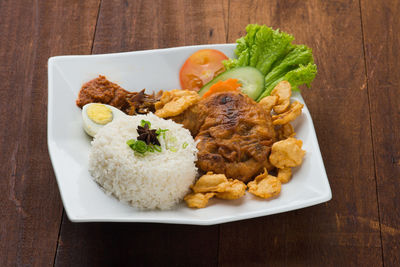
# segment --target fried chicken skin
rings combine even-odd
[[[185,128],[189,129],[198,143],[197,147],[199,151],[198,156],[197,166],[205,172],[210,171],[223,174],[230,178],[238,179],[244,182],[249,181],[261,172],[264,168],[271,169],[271,166],[268,160],[271,148],[275,138],[275,132],[272,123],[271,116],[261,106],[247,96],[239,92],[220,92],[204,98],[181,114],[171,118],[176,122],[183,124]]]

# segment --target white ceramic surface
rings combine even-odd
[[[209,225],[274,214],[302,208],[325,202],[331,199],[331,192],[310,114],[305,105],[303,113],[294,124],[298,138],[304,141],[303,147],[307,152],[303,164],[294,170],[294,175],[291,181],[283,186],[279,197],[268,201],[257,198],[248,193],[242,199],[231,201],[212,199],[208,208],[195,210],[188,208],[182,203],[171,211],[139,211],[105,194],[99,186],[92,180],[88,171],[88,157],[91,139],[85,133],[82,127],[81,110],[74,104],[82,84],[101,74],[129,91],[138,91],[144,88],[152,90],[179,88],[179,69],[188,56],[199,49],[212,48],[222,51],[229,57],[233,56],[234,44],[221,44],[217,45],[204,45],[101,55],[67,56],[51,57],[48,62],[48,148],[64,206],[69,219],[74,222],[146,222]],[[300,94],[295,94],[294,98],[304,103]]]

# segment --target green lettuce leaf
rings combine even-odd
[[[297,91],[299,90],[298,86],[304,84],[305,84],[309,87],[311,83],[314,79],[317,73],[317,67],[315,64],[309,63],[307,66],[301,65],[297,68],[288,72],[283,76],[279,78],[271,83],[270,84],[258,98],[257,101],[259,101],[263,98],[269,95],[273,89],[279,82],[284,81],[288,81],[291,85],[292,86],[292,90]]]
[[[304,45],[297,45],[294,49],[287,54],[285,58],[276,64],[270,72],[266,75],[265,80],[265,89],[276,80],[283,76],[288,72],[297,68],[301,65],[306,65],[309,63],[313,63],[313,58],[311,49]]]
[[[238,39],[237,42],[237,47],[235,50],[235,54],[238,58],[225,61],[225,67],[228,69],[236,67],[247,66],[255,67],[265,75],[270,71],[271,67],[274,63],[276,61],[283,58],[289,51],[293,49],[293,45],[291,43],[294,38],[289,34],[281,32],[278,30],[273,30],[268,27],[255,24],[250,24],[246,27],[247,35]]]
[[[223,62],[227,70],[238,67],[247,66],[251,66],[256,68],[262,72],[265,76],[265,91],[261,94],[264,98],[272,91],[271,86],[276,85],[278,80],[281,81],[290,78],[290,82],[294,90],[301,84],[309,84],[314,79],[316,72],[316,66],[314,62],[311,49],[304,45],[292,45],[294,38],[292,35],[272,29],[264,25],[250,24],[246,28],[247,34],[237,40],[237,46],[235,50],[235,54],[237,58],[227,60]],[[258,100],[262,99],[259,96]]]

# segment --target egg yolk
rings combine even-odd
[[[101,104],[93,104],[87,107],[87,116],[94,122],[98,124],[104,125],[112,121],[113,117],[112,110],[109,108]]]

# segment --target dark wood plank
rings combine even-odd
[[[0,79],[2,83],[0,91],[0,144],[1,148],[0,161],[0,233],[0,266],[47,266],[53,264],[61,220],[62,205],[47,150],[46,124],[47,98],[47,60],[49,56],[73,53],[90,53],[99,1],[37,1],[31,5],[24,1],[0,1]]]
[[[159,0],[130,2],[126,1],[107,1],[102,1],[101,12],[97,27],[93,53],[105,53],[129,51],[190,45],[214,43],[225,43],[226,39],[225,21],[227,21],[227,7],[226,0],[211,1],[171,1],[173,0],[165,1]]]
[[[319,70],[318,76],[310,89],[303,89],[303,95],[312,115],[334,198],[328,203],[293,212],[256,219],[221,225],[219,263],[223,266],[260,266],[268,264],[274,266],[378,266],[382,264],[381,245],[371,140],[368,101],[364,63],[359,3],[356,1],[246,1],[231,0],[229,10],[229,43],[245,33],[245,26],[249,23],[266,24],[294,34],[298,43],[304,43],[312,47]]]
[[[125,266],[129,265],[136,266],[216,266],[218,245],[218,226],[206,227],[182,225],[129,223],[86,223],[82,224],[72,223],[64,216],[59,246],[56,259],[56,266]]]
[[[64,216],[56,262],[56,266],[75,266],[122,265],[130,262],[136,266],[202,266],[207,265],[216,266],[218,258],[218,248],[219,226],[205,227],[177,225],[147,224],[114,224],[106,223],[84,224],[73,224]],[[93,53],[119,52],[207,43],[225,43],[226,37],[225,24],[227,1],[107,1],[103,0],[97,27]]]
[[[384,262],[385,266],[400,266],[400,197],[399,193],[400,189],[399,179],[400,175],[400,97],[399,93],[400,75],[399,69],[400,47],[399,33],[400,29],[400,1],[374,1],[362,0],[361,4],[364,38],[364,47],[366,56],[368,83],[368,89],[370,102],[372,131],[377,182],[380,217]]]

